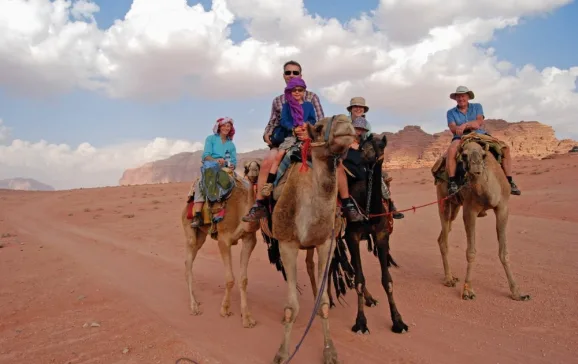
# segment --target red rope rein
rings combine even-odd
[[[414,206],[411,207],[406,209],[393,211],[394,212],[388,212],[377,214],[372,214],[368,215],[369,218],[385,216],[391,216],[396,212],[403,212],[412,211],[415,213],[417,209],[419,209],[436,204],[440,204],[442,208],[442,212],[444,206],[442,203],[447,200],[453,196],[447,196],[443,198],[429,203],[427,203],[422,205]]]

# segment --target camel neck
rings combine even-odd
[[[312,151],[312,162],[313,166],[312,170],[313,176],[313,188],[315,193],[314,195],[330,201],[330,199],[334,198],[337,188],[337,181],[336,170],[333,164],[333,161],[330,157],[328,160],[315,157],[316,153]]]

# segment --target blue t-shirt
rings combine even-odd
[[[303,110],[303,118],[304,122],[309,123],[314,126],[317,120],[314,107],[312,103],[308,101],[304,101],[301,105]],[[293,119],[290,110],[289,103],[285,102],[282,107],[280,125],[287,129],[291,130],[294,128]]]
[[[448,127],[451,123],[455,123],[457,127],[469,121],[475,121],[478,115],[484,117],[482,105],[479,103],[469,103],[467,111],[465,114],[460,111],[457,106],[447,111],[447,121]],[[482,127],[474,131],[481,134],[488,134]]]
[[[209,156],[215,159],[224,158],[227,151],[229,152],[230,156],[230,161],[236,168],[237,162],[236,148],[233,142],[229,138],[223,143],[220,135],[213,134],[208,136],[205,141],[204,151],[202,155],[202,160]]]

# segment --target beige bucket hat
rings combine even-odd
[[[368,112],[369,108],[366,104],[366,100],[362,97],[354,97],[350,100],[350,104],[347,108],[346,107],[347,111],[351,112],[351,108],[354,106],[360,106],[364,108],[365,112]]]
[[[467,93],[470,99],[474,99],[474,95],[473,91],[469,90],[466,86],[458,86],[455,92],[450,94],[450,98],[454,100],[457,94],[462,94]]]

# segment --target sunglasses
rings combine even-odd
[[[288,76],[292,74],[293,75],[297,76],[300,75],[300,71],[295,71],[296,70],[292,71],[284,71],[284,74]]]
[[[303,88],[295,88],[290,92],[296,92],[301,93],[305,91]]]

